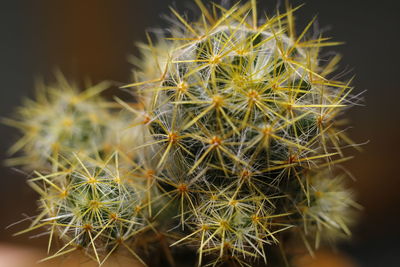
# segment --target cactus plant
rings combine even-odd
[[[48,86],[41,81],[37,83],[35,100],[26,99],[23,106],[18,109],[15,118],[9,119],[2,119],[4,123],[15,127],[22,133],[22,137],[9,149],[11,156],[20,152],[21,156],[6,160],[9,165],[20,165],[30,170],[51,168],[52,162],[57,161],[61,156],[68,157],[74,153],[89,156],[101,155],[110,156],[116,148],[129,153],[123,147],[129,147],[143,139],[144,137],[138,128],[128,129],[131,122],[131,115],[124,111],[115,103],[111,102],[100,96],[101,92],[109,88],[111,84],[105,81],[81,91],[77,85],[67,81],[60,71],[55,71],[56,81]]]
[[[305,38],[312,22],[296,37],[293,22],[293,10],[289,7],[286,13],[262,20],[258,19],[255,1],[227,8],[214,4],[210,12],[200,1],[196,1],[202,11],[201,18],[192,24],[172,9],[178,21],[170,30],[169,49],[165,48],[165,40],[159,47],[151,42],[145,49],[145,59],[141,69],[145,71],[147,62],[156,62],[155,66],[161,68],[158,76],[149,77],[141,72],[136,73],[137,82],[129,85],[135,88],[145,106],[146,121],[154,140],[149,146],[157,146],[159,161],[157,167],[162,170],[178,164],[181,175],[166,175],[158,181],[173,193],[172,198],[180,198],[179,222],[185,236],[174,244],[189,243],[196,246],[200,265],[204,254],[215,254],[214,263],[230,258],[245,264],[255,258],[262,258],[265,263],[268,257],[268,244],[278,244],[283,237],[303,227],[302,234],[308,248],[309,228],[313,228],[318,239],[326,234],[326,228],[349,234],[345,219],[348,206],[357,206],[334,177],[334,164],[344,160],[341,145],[352,143],[338,126],[338,118],[350,102],[352,89],[348,82],[342,82],[331,79],[330,74],[335,70],[338,57],[334,57],[326,63],[320,58],[320,48],[339,44],[322,37]],[[332,198],[315,197],[324,193],[317,189],[325,183],[330,184]],[[148,51],[154,51],[152,60],[147,60]],[[344,196],[339,206],[333,203]]]
[[[47,165],[49,157],[58,157],[59,152],[70,150],[76,153],[80,151],[84,153],[89,154],[101,149],[101,147],[104,143],[105,130],[106,130],[105,122],[111,119],[106,104],[105,100],[97,95],[109,86],[106,82],[101,83],[90,88],[81,93],[76,86],[68,82],[60,72],[56,73],[57,80],[56,84],[48,86],[42,82],[38,83],[36,100],[25,100],[24,106],[18,109],[18,116],[14,119],[4,119],[5,123],[17,127],[24,136],[9,149],[12,154],[22,150],[24,154],[20,157],[9,160],[9,164],[14,164],[30,166],[30,169],[41,168]]]
[[[67,165],[58,166],[58,171],[47,174],[35,173],[36,177],[29,180],[30,184],[40,196],[40,207],[42,211],[32,223],[31,229],[47,226],[50,234],[48,248],[50,250],[55,235],[66,243],[53,255],[43,260],[51,259],[58,256],[81,248],[85,249],[86,254],[101,264],[120,246],[130,248],[127,244],[132,237],[150,227],[145,224],[139,208],[145,193],[140,186],[134,186],[129,178],[129,173],[119,166],[117,153],[104,161],[98,161],[90,158],[83,159],[74,154],[74,160],[69,161]],[[133,256],[141,260],[133,250],[129,249]]]
[[[123,87],[132,89],[138,103],[134,104],[116,99],[130,114],[116,115],[96,93],[106,88],[101,84],[80,94],[70,91],[51,90],[51,99],[41,97],[44,104],[31,104],[22,110],[23,120],[9,123],[24,130],[25,135],[11,150],[40,148],[39,170],[49,163],[46,173],[36,172],[30,183],[41,196],[41,212],[27,231],[43,226],[50,227],[50,244],[55,234],[66,244],[49,259],[83,246],[88,255],[101,264],[122,244],[142,263],[149,261],[148,251],[155,248],[153,240],[163,240],[162,248],[169,263],[174,266],[182,252],[197,255],[196,265],[214,266],[227,263],[249,266],[260,265],[279,266],[290,261],[290,247],[300,240],[311,253],[323,242],[350,235],[353,209],[359,207],[342,180],[345,175],[336,165],[351,158],[345,155],[344,147],[355,145],[345,133],[341,116],[357,97],[351,95],[351,81],[339,81],[333,78],[339,59],[338,55],[328,59],[321,57],[321,48],[340,44],[322,36],[310,37],[311,21],[299,35],[295,34],[294,9],[288,4],[285,12],[259,19],[256,0],[227,7],[213,3],[210,9],[199,0],[195,0],[201,12],[199,19],[192,23],[172,8],[175,19],[171,27],[157,32],[155,41],[148,35],[149,44],[139,44],[143,57],[134,59],[133,83]],[[73,117],[66,123],[55,113]],[[104,114],[100,122],[89,119],[94,115]],[[121,139],[119,131],[130,127]],[[137,238],[144,233],[148,238]],[[31,131],[32,124],[38,131]],[[89,96],[97,99],[89,102]]]

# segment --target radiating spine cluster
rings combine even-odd
[[[323,241],[349,235],[353,209],[358,208],[344,182],[344,174],[336,165],[351,158],[344,156],[343,147],[355,145],[345,134],[341,114],[356,101],[350,82],[341,82],[333,78],[340,57],[321,58],[321,48],[340,44],[324,37],[308,38],[312,20],[299,35],[296,35],[293,15],[297,8],[287,7],[286,12],[259,19],[255,0],[227,7],[213,3],[209,9],[199,0],[194,0],[201,11],[201,17],[193,23],[171,8],[176,19],[172,28],[160,30],[154,42],[148,34],[149,43],[139,45],[143,53],[142,59],[133,59],[138,68],[133,71],[134,83],[127,85],[139,102],[134,104],[117,99],[118,105],[126,108],[122,113],[115,105],[102,99],[98,94],[108,86],[105,82],[78,94],[60,75],[58,86],[39,96],[37,102],[29,102],[20,112],[19,120],[5,122],[21,129],[24,135],[11,151],[24,150],[25,157],[12,163],[27,165],[27,159],[35,159],[39,166],[27,166],[40,169],[29,182],[41,197],[41,212],[28,230],[47,225],[50,235],[49,248],[55,234],[66,244],[49,259],[83,247],[89,256],[101,264],[122,245],[143,264],[147,259],[137,251],[144,252],[154,240],[163,240],[164,256],[172,266],[177,252],[186,247],[197,254],[197,266],[212,266],[232,262],[244,266],[276,263],[277,254],[283,254],[283,262],[290,261],[290,246],[300,240],[311,253]],[[138,246],[136,237],[143,234],[153,240]]]

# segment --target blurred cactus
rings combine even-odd
[[[109,84],[105,82],[92,87],[81,93],[79,91],[76,86],[66,81],[62,74],[57,72],[57,83],[51,86],[47,86],[42,83],[38,84],[36,100],[25,100],[24,106],[19,108],[16,119],[5,119],[4,122],[19,129],[23,136],[10,148],[10,152],[13,154],[21,150],[24,151],[22,157],[10,159],[9,163],[13,165],[29,165],[30,169],[41,168],[47,165],[49,157],[57,158],[60,151],[79,152],[89,155],[101,150],[104,144],[104,140],[107,123],[111,121],[111,115],[108,111],[107,102],[99,96],[100,92],[108,88]]]
[[[131,119],[127,112],[121,111],[120,106],[101,97],[99,94],[110,87],[110,82],[103,82],[80,91],[76,85],[67,81],[59,70],[56,74],[56,82],[48,86],[41,82],[37,84],[36,100],[25,99],[24,105],[17,110],[17,114],[14,119],[3,119],[3,122],[16,128],[22,133],[22,137],[10,148],[9,152],[13,155],[20,151],[22,152],[19,157],[11,158],[6,162],[10,165],[20,165],[30,170],[39,169],[49,169],[53,163],[57,161],[61,155],[68,157],[74,153],[89,156],[101,155],[105,156],[110,155],[118,148],[123,150],[134,145],[144,138],[137,128],[128,130]]]
[[[88,255],[101,265],[121,244],[141,261],[151,262],[151,251],[162,251],[170,266],[180,261],[181,251],[187,249],[197,254],[197,266],[212,266],[233,262],[242,266],[269,265],[278,266],[291,260],[291,247],[301,241],[311,254],[324,241],[350,235],[354,207],[358,208],[344,182],[344,174],[336,165],[351,158],[344,156],[343,147],[355,145],[345,134],[341,114],[356,100],[349,82],[336,81],[333,75],[340,57],[321,58],[321,48],[340,44],[324,37],[310,37],[311,21],[298,36],[295,31],[293,8],[288,4],[285,12],[260,19],[255,0],[225,8],[214,3],[209,10],[200,0],[194,0],[202,12],[199,20],[192,23],[172,9],[175,18],[173,27],[157,31],[155,41],[147,34],[149,44],[139,44],[143,57],[131,59],[136,67],[133,73],[134,83],[127,85],[139,102],[134,104],[117,99],[124,112],[97,94],[109,86],[105,82],[79,93],[60,76],[59,85],[38,96],[37,102],[30,102],[19,111],[20,119],[5,121],[21,129],[24,135],[10,151],[24,150],[26,157],[14,160],[14,164],[31,165],[27,158],[39,163],[35,167],[46,172],[36,172],[30,183],[41,196],[41,212],[27,231],[46,225],[50,231],[50,245],[55,234],[66,244],[50,258],[62,255],[82,246]],[[136,238],[145,232],[147,237]],[[153,245],[159,241],[158,249]]]
[[[361,206],[354,201],[350,190],[345,186],[344,179],[344,175],[340,176],[332,177],[329,170],[320,170],[312,175],[308,174],[310,203],[306,204],[304,200],[306,197],[300,197],[297,203],[297,207],[303,221],[303,230],[305,235],[311,237],[315,242],[315,248],[318,248],[321,240],[325,241],[334,242],[339,239],[350,235],[349,225],[353,225],[356,216],[355,209],[361,209]]]

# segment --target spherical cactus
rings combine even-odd
[[[30,170],[51,168],[52,162],[57,162],[61,155],[68,157],[74,153],[90,156],[101,156],[106,157],[110,155],[117,149],[132,156],[132,147],[142,143],[145,139],[146,133],[137,127],[133,128],[130,127],[134,120],[131,115],[126,114],[117,103],[113,103],[101,97],[100,93],[110,87],[110,82],[103,82],[80,91],[76,85],[67,81],[61,73],[57,72],[57,83],[50,85],[38,84],[36,100],[26,100],[23,106],[18,109],[15,119],[3,119],[3,122],[19,129],[23,136],[9,149],[11,154],[21,151],[21,156],[9,159],[8,164],[13,165],[22,165]]]
[[[102,150],[105,143],[105,139],[107,126],[112,118],[106,101],[99,96],[99,93],[109,87],[109,83],[105,82],[93,86],[80,93],[76,86],[66,81],[61,73],[57,73],[57,83],[50,86],[39,84],[37,91],[37,95],[36,100],[26,100],[24,106],[20,107],[15,120],[10,119],[6,119],[5,122],[19,129],[23,135],[14,145],[10,150],[11,154],[23,150],[22,157],[9,160],[10,164],[27,165],[31,169],[42,168],[48,165],[48,159],[58,157],[60,151],[72,153],[84,153],[87,155],[92,155]]]
[[[133,238],[150,228],[140,207],[144,204],[145,193],[144,188],[133,180],[129,171],[119,167],[118,153],[104,161],[100,161],[89,158],[81,158],[75,155],[73,160],[68,164],[59,166],[57,171],[46,174],[36,172],[36,176],[28,181],[32,187],[40,194],[41,212],[32,223],[31,227],[22,232],[33,230],[39,227],[47,227],[50,235],[49,242],[49,250],[57,237],[63,241],[63,246],[45,260],[59,256],[82,248],[87,255],[101,264],[119,247],[126,247],[133,255],[141,261],[130,244]]]
[[[326,169],[318,172],[307,174],[307,179],[309,183],[309,198],[299,195],[297,205],[303,224],[302,230],[309,239],[314,242],[316,248],[318,248],[321,241],[335,242],[339,238],[341,238],[351,234],[349,226],[353,225],[356,217],[355,209],[361,209],[361,206],[354,201],[352,193],[346,186],[343,175],[334,177],[330,170]],[[307,204],[305,201],[306,199],[310,201]]]
[[[335,163],[343,161],[343,144],[351,143],[337,122],[343,110],[351,104],[351,88],[348,83],[334,80],[330,74],[335,70],[338,59],[337,55],[328,61],[322,59],[319,54],[322,47],[339,44],[334,42],[327,42],[328,38],[306,38],[311,22],[298,37],[294,31],[293,9],[289,7],[286,13],[263,19],[258,19],[255,1],[225,9],[215,3],[210,11],[200,1],[196,1],[202,12],[200,20],[192,24],[172,9],[178,23],[169,31],[168,47],[163,39],[161,50],[152,41],[146,49],[150,51],[165,51],[162,55],[153,52],[153,58],[144,57],[141,70],[146,69],[151,62],[166,62],[164,70],[152,77],[137,73],[138,82],[131,85],[145,106],[145,116],[142,121],[149,127],[153,140],[147,144],[154,148],[159,159],[157,166],[163,173],[157,181],[172,199],[180,199],[179,223],[188,234],[180,240],[196,243],[201,266],[203,254],[217,253],[216,263],[227,257],[243,262],[250,262],[255,258],[267,259],[268,244],[278,243],[295,229],[304,229],[309,220],[316,220],[318,235],[324,235],[325,227],[320,227],[332,219],[326,213],[334,214],[339,208],[315,198],[315,190],[321,184],[319,180],[334,182],[337,178],[331,173],[319,174],[326,167],[334,170]],[[331,225],[348,233],[345,222],[335,215]],[[340,209],[340,215],[352,205],[343,204]],[[210,203],[209,196],[223,201]],[[179,175],[166,171],[172,169],[179,169]],[[312,215],[311,209],[319,215]],[[315,174],[311,179],[309,173]]]

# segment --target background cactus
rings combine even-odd
[[[81,91],[77,85],[67,81],[60,71],[56,71],[56,82],[47,86],[42,82],[37,83],[36,99],[32,100],[26,99],[23,107],[18,108],[17,115],[12,119],[3,119],[3,122],[19,129],[23,136],[8,150],[12,155],[20,151],[22,152],[20,156],[9,159],[7,164],[14,165],[21,165],[30,170],[39,169],[48,169],[61,156],[68,158],[74,153],[93,157],[97,155],[105,157],[110,155],[117,149],[128,152],[124,149],[142,141],[144,137],[138,128],[128,129],[132,119],[127,112],[121,111],[121,107],[117,104],[107,100],[99,95],[111,86],[110,82],[104,82],[88,87]]]
[[[352,102],[350,81],[342,82],[332,78],[340,57],[320,58],[320,48],[339,44],[323,37],[308,37],[313,20],[298,36],[295,31],[293,9],[288,4],[286,12],[259,19],[255,0],[227,8],[214,3],[209,10],[201,1],[195,0],[201,11],[199,20],[192,23],[172,9],[176,20],[172,28],[162,30],[148,45],[140,44],[144,57],[133,60],[138,69],[133,72],[134,83],[128,85],[140,104],[132,104],[116,99],[131,115],[110,108],[116,106],[97,95],[109,85],[101,84],[78,94],[60,75],[58,87],[49,91],[49,98],[39,96],[38,102],[30,102],[22,111],[20,121],[6,121],[24,131],[24,137],[14,146],[13,151],[23,149],[29,158],[34,158],[43,172],[36,172],[30,183],[41,196],[41,212],[27,231],[46,225],[50,230],[49,249],[55,234],[66,243],[51,258],[65,254],[82,246],[88,255],[101,265],[121,244],[143,263],[155,247],[154,240],[161,240],[165,257],[172,266],[183,250],[189,248],[191,254],[197,253],[197,266],[231,263],[247,266],[262,264],[280,265],[290,260],[290,246],[300,240],[311,253],[324,240],[350,235],[351,212],[357,205],[343,183],[344,172],[334,166],[350,158],[344,156],[343,147],[354,144],[345,134],[340,115]],[[147,238],[136,238],[140,234],[145,234]],[[14,163],[27,164],[25,159]]]

